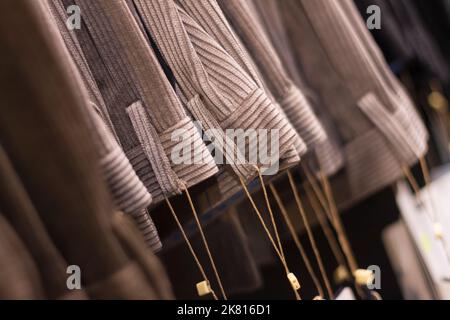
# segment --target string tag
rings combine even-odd
[[[362,286],[364,286],[368,284],[373,282],[374,278],[373,272],[371,270],[363,269],[356,269],[353,274],[355,279],[356,283]]]
[[[349,280],[350,278],[349,272],[348,272],[347,268],[343,265],[339,265],[336,269],[334,273],[334,279],[337,284],[343,283]]]
[[[291,284],[292,288],[296,291],[298,291],[301,287],[301,286],[297,278],[293,273],[286,274],[288,279]]]
[[[196,286],[197,292],[200,297],[205,296],[212,293],[212,290],[209,281],[205,280],[204,281],[197,283]]]

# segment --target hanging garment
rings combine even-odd
[[[2,178],[0,181],[0,210],[11,226],[22,240],[24,245],[29,252],[39,272],[38,280],[42,281],[43,291],[43,295],[39,298],[56,299],[68,299],[73,298],[82,299],[88,297],[82,292],[68,290],[66,282],[68,277],[66,272],[68,265],[52,241],[46,229],[28,196],[24,187],[18,177],[4,150],[0,146],[0,170]],[[8,263],[10,259],[6,258],[3,260]]]
[[[314,153],[316,162],[325,174],[329,176],[334,174],[343,167],[344,163],[340,140],[333,123],[328,114],[319,105],[323,103],[317,93],[312,90],[307,83],[302,74],[301,65],[295,57],[288,37],[281,12],[276,0],[245,0],[254,9],[259,20],[283,64],[284,68],[292,80],[300,89],[304,93],[323,127],[326,133],[327,137],[323,142],[315,143]]]
[[[183,188],[192,186],[214,175],[217,169],[196,128],[183,109],[146,39],[124,1],[93,3],[86,1],[76,1],[83,12],[84,27],[76,31],[79,42],[103,97],[118,137],[124,150],[138,175],[153,197],[154,203],[161,201],[164,197],[179,193]],[[176,162],[171,159],[176,151],[177,146],[181,151],[188,149],[187,162],[185,157]],[[113,17],[114,22],[113,26],[108,25]],[[62,1],[66,5],[74,2]]]
[[[422,19],[427,29],[433,38],[435,43],[439,47],[444,58],[449,64],[450,58],[450,41],[448,35],[450,28],[450,3],[446,0],[439,0],[432,2],[424,0],[414,0],[413,5],[421,16]]]
[[[342,201],[353,202],[370,194],[391,183],[402,176],[401,166],[412,165],[427,151],[427,133],[411,102],[404,91],[389,71],[368,33],[353,4],[328,1],[299,1],[287,0],[278,2],[295,56],[301,64],[306,78],[312,87],[323,99],[323,106],[331,117],[343,144],[346,164],[346,175],[345,188],[341,185],[340,190],[346,189],[346,195],[342,196]]]
[[[0,213],[0,269],[2,270],[0,274],[0,299],[10,299],[14,300],[31,299],[40,299],[44,298],[44,292],[42,282],[35,264],[30,254],[21,240],[5,219],[2,213]]]
[[[272,45],[257,17],[255,8],[249,2],[241,0],[219,0],[218,2],[237,34],[255,61],[267,85],[269,90],[285,112],[288,118],[291,122],[308,147],[312,148],[318,143],[323,142],[326,138],[325,133],[321,125],[318,121],[304,95],[289,77],[287,72]]]
[[[58,46],[63,44],[50,33],[43,2],[28,0],[19,0],[12,3],[0,3],[0,43],[6,57],[0,62],[2,71],[0,78],[2,86],[0,118],[0,140],[26,190],[49,234],[68,264],[80,266],[82,283],[92,298],[113,297],[117,299],[155,298],[155,291],[147,280],[142,269],[121,246],[112,229],[113,204],[100,171],[95,144],[91,141],[83,101],[78,94],[80,90],[60,59]],[[111,281],[118,283],[118,290],[109,290]],[[139,284],[139,290],[135,290],[134,284]],[[143,239],[139,245],[145,245]]]
[[[145,247],[142,244],[142,237],[136,231],[136,229],[132,221],[129,217],[119,212],[114,214],[113,219],[113,230],[120,242],[123,248],[128,255],[137,266],[137,271],[142,273],[145,279],[144,283],[149,283],[151,286],[155,294],[155,299],[162,300],[169,300],[174,298],[170,281],[166,274],[166,271],[163,267],[158,258],[152,254],[149,254]],[[137,288],[133,289],[138,291],[133,294],[139,293],[140,287],[142,287],[141,283],[136,282]],[[108,294],[108,290],[102,287],[102,291]],[[131,271],[129,277],[133,279]],[[114,294],[110,296],[114,299]],[[116,283],[121,286],[120,282]]]
[[[309,136],[303,137],[300,131],[300,136],[306,144],[314,133],[321,135],[321,126],[316,121],[301,92],[290,88],[285,88],[290,96],[280,98],[284,111],[274,98],[271,91],[267,86],[261,76],[257,66],[229,24],[217,2],[213,0],[191,1],[177,0],[178,9],[184,20],[189,21],[189,25],[198,30],[202,28],[201,32],[210,37],[229,55],[236,61],[239,65],[251,78],[257,85],[272,101],[280,114],[286,115],[288,111],[294,121],[300,117],[302,121],[296,121],[297,126],[301,123],[308,125],[307,129],[302,131],[305,135],[309,129]],[[218,177],[218,184],[223,200],[241,190],[241,183],[231,175],[229,171],[221,171]],[[294,139],[295,149],[290,150],[283,158],[280,164],[280,170],[298,163],[299,159],[305,152],[302,140]],[[279,78],[279,71],[275,69],[276,73]],[[187,27],[187,33],[192,32]],[[287,80],[282,83],[286,84]],[[295,125],[295,129],[299,130]]]
[[[384,0],[355,0],[355,3],[365,18],[367,15],[367,8],[372,5],[376,5],[380,8],[382,15],[382,28],[371,30],[371,32],[378,44],[382,49],[387,61],[391,63],[400,61],[404,64],[408,63],[414,58],[414,49],[404,35],[393,11],[388,1]]]
[[[443,57],[437,45],[426,28],[414,6],[409,3],[401,1],[396,2],[384,1],[382,8],[387,15],[391,15],[390,21],[396,26],[372,31],[391,65],[399,74],[415,103],[420,109],[422,115],[431,133],[429,159],[446,163],[449,159],[449,153],[448,149],[449,139],[448,133],[445,129],[447,118],[447,104],[443,95],[450,82],[449,64]],[[393,28],[402,40],[396,45],[411,49],[411,59],[402,61],[403,57],[392,55],[396,52],[386,51],[385,37],[392,42],[399,41],[393,34]],[[360,8],[364,5],[360,2]]]
[[[443,83],[448,84],[450,80],[450,69],[449,62],[445,60],[440,51],[438,45],[434,42],[419,13],[411,2],[402,0],[396,1],[386,0],[391,9],[393,14],[398,22],[398,26],[406,42],[413,48],[415,57],[424,68],[434,77]]]
[[[224,138],[226,129],[259,129],[278,130],[280,138],[279,159],[299,158],[297,154],[304,154],[306,147],[289,122],[279,109],[239,63],[184,10],[173,1],[148,1],[134,0],[137,9],[145,25],[174,74],[187,107],[196,120],[200,121],[205,129],[217,129]],[[236,163],[236,149],[224,155],[230,159],[228,169],[232,169],[236,177],[241,178],[246,182],[251,180],[257,175],[254,165]],[[252,137],[245,144],[245,156],[250,148],[260,135],[258,131],[256,137]],[[257,165],[262,166],[258,161]]]
[[[47,3],[49,12],[48,19],[51,26],[55,25],[51,31],[57,36],[58,31],[53,30],[58,28],[70,53],[63,46],[59,46],[61,53],[61,59],[67,64],[66,68],[71,71],[73,81],[77,81],[83,90],[79,95],[85,97],[90,129],[97,149],[100,154],[100,166],[116,205],[118,209],[132,216],[150,248],[156,251],[162,247],[155,227],[146,209],[151,203],[152,199],[150,194],[137,176],[114,135],[113,127],[109,116],[106,111],[105,103],[96,84],[76,37],[66,26],[67,12],[59,1],[48,0]]]

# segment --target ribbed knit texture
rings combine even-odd
[[[179,192],[179,188],[174,189],[169,186],[161,186],[159,182],[152,179],[156,170],[160,170],[159,163],[151,162],[144,152],[143,146],[148,143],[139,138],[126,110],[133,104],[141,103],[151,124],[155,129],[159,138],[154,141],[165,150],[166,154],[169,159],[174,145],[166,140],[171,138],[171,134],[178,130],[184,130],[192,136],[189,142],[194,153],[201,152],[206,155],[206,146],[201,143],[201,138],[186,114],[173,89],[167,79],[148,41],[127,5],[126,1],[122,1],[95,3],[80,0],[76,2],[81,6],[84,13],[83,17],[86,24],[85,28],[77,33],[82,48],[106,102],[112,121],[126,153],[139,177],[150,192],[156,203],[164,199],[162,189],[167,197]],[[181,174],[177,178],[189,187],[198,183],[214,175],[218,170],[211,156],[205,157],[203,163],[185,164],[172,164],[172,168],[166,168]]]
[[[316,143],[324,141],[325,137],[324,131],[303,94],[292,81],[289,76],[258,19],[256,11],[246,0],[218,0],[221,7],[248,50],[256,62],[259,69],[264,77],[265,82],[276,100],[277,100],[291,122],[307,145],[312,147]]]
[[[261,77],[254,62],[227,20],[218,4],[216,0],[176,0],[176,3],[210,36],[241,66],[259,87],[263,89],[264,85],[260,77]]]
[[[107,111],[106,106],[79,44],[75,34],[67,29],[65,23],[67,15],[62,4],[59,0],[48,0],[48,7],[53,16],[52,20],[49,14],[50,23],[55,22],[65,42],[68,52],[61,45],[61,60],[66,62],[68,71],[72,70],[73,80],[79,82],[80,88],[88,90],[89,96],[81,91],[80,96],[86,96],[86,111],[88,115],[90,128],[100,156],[100,166],[112,195],[117,208],[131,215],[139,228],[148,241],[148,245],[155,250],[159,250],[162,246],[153,222],[145,209],[152,203],[152,197],[137,176],[117,141],[113,136],[114,130]],[[106,128],[106,123],[110,123],[110,127]],[[91,99],[92,103],[88,103],[87,99]],[[74,63],[69,60],[71,56]]]
[[[187,0],[177,0],[176,2],[179,6],[179,10],[183,15],[187,15],[189,20],[194,20],[199,28],[218,43],[223,50],[235,60],[239,65],[251,78],[259,88],[263,90],[274,103],[278,112],[283,113],[283,109],[276,102],[267,86],[261,77],[260,71],[252,58],[228,22],[217,2],[214,0],[203,0],[197,1]],[[290,166],[298,162],[301,155],[305,153],[304,140],[300,136],[296,136],[292,143],[292,150],[287,151],[288,154],[281,154],[281,163],[286,166]],[[291,156],[296,152],[298,153],[296,157]],[[188,34],[190,29],[186,29]]]
[[[327,139],[321,143],[317,143],[314,149],[317,159],[323,172],[328,175],[332,175],[342,168],[344,162],[342,150],[340,148],[339,138],[330,117],[323,108],[321,99],[308,85],[301,73],[301,64],[295,57],[290,41],[286,31],[285,22],[280,11],[278,0],[246,0],[257,13],[260,22],[282,62],[284,68],[292,80],[301,90],[306,96],[308,101],[311,105],[327,135]],[[302,119],[298,118],[293,123]]]
[[[395,181],[401,174],[400,166],[413,164],[426,151],[427,133],[409,98],[389,70],[360,18],[356,9],[349,1],[329,1],[285,0],[278,3],[289,39],[296,57],[300,63],[308,81],[323,99],[323,106],[331,116],[343,143],[349,184],[349,199],[359,199]]]
[[[295,131],[287,119],[282,117],[278,119],[279,110],[240,64],[184,10],[176,5],[173,0],[168,1],[154,0],[150,1],[134,0],[137,8],[143,18],[145,24],[154,38],[165,59],[170,66],[185,97],[189,101],[198,96],[200,101],[220,125],[222,129],[258,129],[263,128],[280,130],[280,136],[291,138],[280,142],[280,155],[282,156],[294,146]],[[303,141],[297,144],[299,149],[304,149]],[[277,118],[278,122],[270,123],[272,118]],[[254,111],[256,107],[259,112],[251,114],[250,110]],[[255,171],[252,176],[256,175]]]

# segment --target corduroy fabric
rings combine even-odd
[[[412,165],[426,152],[427,134],[421,121],[405,92],[393,77],[373,42],[362,27],[362,22],[355,8],[341,2],[325,1],[301,1],[288,0],[278,2],[292,47],[308,81],[323,99],[323,106],[330,115],[342,141],[346,162],[346,170],[350,188],[348,199],[359,199],[391,183],[403,175],[399,165]],[[385,172],[396,172],[387,176]],[[374,178],[369,183],[368,177]]]
[[[220,125],[220,129],[280,129],[280,158],[292,148],[296,146],[299,150],[306,148],[292,126],[286,118],[280,117],[278,108],[245,70],[221,46],[216,40],[212,37],[183,9],[178,6],[172,1],[145,1],[135,0],[134,2],[146,26],[155,40],[165,59],[174,73],[181,90],[187,101],[187,108],[191,110],[193,106],[207,117],[211,116]],[[251,165],[246,168],[235,173],[246,181],[255,177],[256,173]],[[259,113],[253,113],[256,107]]]
[[[93,3],[86,1],[77,1],[84,13],[85,28],[77,32],[78,39],[101,91],[113,123],[122,145],[136,172],[153,197],[156,203],[164,199],[163,190],[167,190],[164,195],[169,196],[180,192],[182,185],[192,186],[214,175],[217,169],[202,140],[194,125],[187,116],[174,92],[145,37],[135,20],[125,1]],[[157,136],[153,136],[154,142],[165,150],[166,157],[170,159],[173,147],[172,134],[182,130],[189,139],[183,143],[188,143],[192,151],[191,157],[200,152],[204,156],[202,162],[190,164],[172,164],[171,171],[181,175],[176,177],[177,186],[168,191],[170,187],[160,185],[166,180],[156,179],[162,175],[169,175],[173,173],[162,170],[159,163],[151,163],[144,151],[143,142],[148,143],[148,141],[140,141],[126,109],[137,103],[141,103],[150,122],[157,132]],[[155,171],[161,174],[155,176]]]
[[[111,287],[102,285],[104,279],[109,279],[133,263],[112,231],[111,219],[113,211],[113,204],[101,175],[95,145],[90,139],[86,116],[83,110],[83,99],[78,95],[80,91],[63,62],[58,59],[60,40],[48,33],[49,27],[43,2],[27,0],[18,0],[7,4],[1,1],[0,42],[6,57],[0,61],[1,69],[0,82],[4,90],[1,96],[0,123],[0,140],[28,194],[53,241],[67,262],[79,266],[82,271],[82,284],[87,287],[96,287],[98,294],[94,298],[106,295],[125,300],[134,296],[128,293],[134,290],[133,282],[121,281],[118,291],[109,291]],[[141,290],[140,297],[153,298],[151,284],[138,279]]]

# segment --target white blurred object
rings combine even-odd
[[[419,197],[420,201],[417,200],[415,196],[403,181],[398,183],[397,200],[401,215],[404,221],[408,231],[420,257],[423,262],[424,269],[429,278],[429,282],[437,299],[450,299],[450,264],[449,260],[450,252],[445,248],[450,242],[450,171],[448,167],[437,171],[432,183],[420,191]]]

